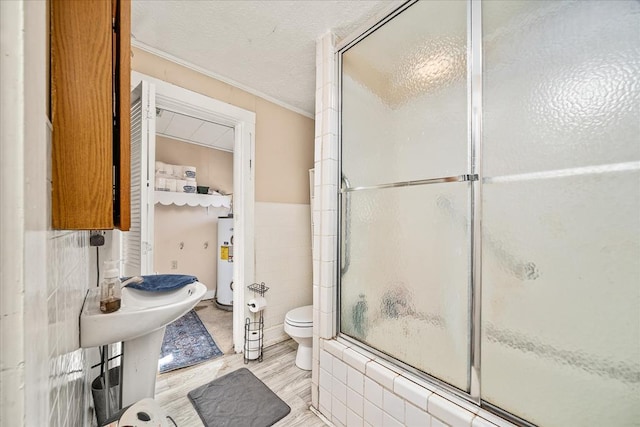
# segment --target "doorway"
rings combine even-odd
[[[140,229],[141,267],[141,274],[149,274],[155,272],[153,263],[154,239],[153,233],[155,196],[154,189],[156,117],[156,108],[228,127],[233,129],[233,225],[234,229],[233,278],[235,285],[233,291],[233,335],[234,351],[241,352],[243,347],[243,325],[245,314],[245,288],[254,281],[254,244],[253,239],[254,217],[254,182],[255,170],[254,153],[255,113],[245,110],[151,77],[132,71],[132,87],[147,86],[148,99],[144,100],[142,119],[146,122],[146,131],[148,142],[142,151],[146,154],[141,156],[141,176],[146,178],[146,187],[143,182],[141,191],[146,194],[141,199]]]

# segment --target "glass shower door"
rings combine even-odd
[[[640,418],[640,104],[640,3],[633,1],[514,1],[484,1],[482,5],[484,65],[482,291],[481,391],[483,400],[533,423],[546,426],[635,426]]]
[[[470,183],[467,80],[467,3],[458,1],[431,1],[416,3],[342,53],[342,98],[341,161],[343,173],[341,239],[342,255],[340,331],[416,369],[436,377],[461,390],[469,390],[470,326],[469,306],[470,248]]]

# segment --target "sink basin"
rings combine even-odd
[[[189,311],[201,300],[207,290],[206,286],[199,282],[194,282],[181,288],[169,291],[155,292],[143,291],[126,287],[122,289],[121,308],[116,312],[105,314],[100,311],[99,304],[99,288],[89,289],[80,317],[80,347],[87,348],[106,345],[122,341],[128,341],[145,335],[164,327]]]

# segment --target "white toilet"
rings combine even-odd
[[[313,325],[313,314],[312,305],[308,305],[290,310],[285,316],[284,331],[293,339],[298,343],[298,347],[295,365],[304,370],[312,370],[312,347]]]

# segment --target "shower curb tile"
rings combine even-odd
[[[472,427],[497,427],[496,425],[478,416],[477,416],[473,419],[472,423]]]
[[[477,414],[477,418],[483,419],[492,424],[489,425],[495,425],[499,427],[516,427],[516,425],[483,409],[480,409]]]
[[[366,375],[388,389],[393,390],[394,379],[398,376],[398,374],[385,367],[381,365],[375,361],[369,361],[366,366]]]
[[[411,403],[423,410],[427,410],[427,405],[429,397],[432,393],[432,392],[405,378],[401,376],[397,376],[394,381],[394,392]]]
[[[323,348],[334,356],[342,360],[344,351],[347,347],[333,339],[324,340],[323,344]]]
[[[349,365],[362,373],[366,373],[366,364],[372,359],[368,358],[352,348],[346,348],[343,353],[343,360]]]
[[[434,416],[442,420],[453,427],[470,427],[473,419],[475,415],[450,401],[434,393],[429,397],[428,404],[428,412]]]

